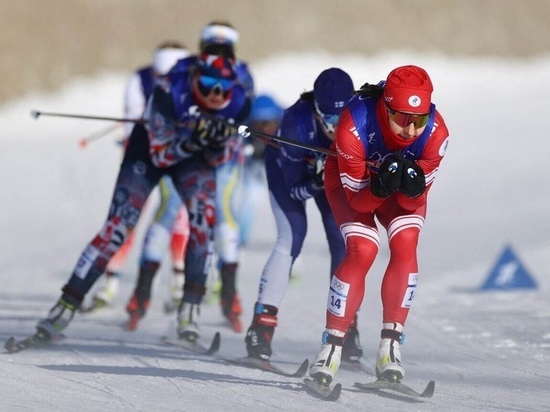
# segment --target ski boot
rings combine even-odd
[[[49,312],[47,318],[39,321],[36,327],[37,327],[38,332],[45,334],[45,340],[54,340],[58,338],[62,338],[64,336],[60,333],[67,327],[74,317],[76,311],[80,305],[77,301],[68,296],[63,295],[56,303]]]
[[[255,358],[267,361],[269,360],[272,354],[271,343],[273,336],[275,327],[277,326],[277,314],[278,310],[276,307],[269,305],[264,305],[257,302],[255,305],[253,321],[246,334],[245,340],[248,357]]]
[[[110,306],[118,294],[120,281],[119,280],[120,275],[118,273],[110,272],[106,272],[104,285],[100,288],[93,298],[91,306],[85,309],[85,312],[91,312],[95,310]]]
[[[185,281],[185,277],[184,270],[175,268],[173,270],[173,275],[171,278],[171,285],[169,293],[170,295],[170,299],[164,303],[164,313],[169,314],[175,312],[179,307],[181,303],[183,295],[183,286]]]
[[[393,382],[399,382],[405,376],[405,372],[401,362],[400,345],[404,342],[403,325],[396,323],[384,323],[381,333],[381,340],[379,346],[375,368],[377,378]]]
[[[144,317],[148,308],[150,304],[149,299],[143,299],[139,297],[137,292],[134,292],[126,308],[126,310],[129,315],[129,319],[127,323],[127,330],[132,331],[136,330],[138,326],[140,319]]]
[[[353,363],[358,363],[363,354],[363,351],[360,343],[358,330],[356,326],[351,326],[346,334],[342,350],[342,361]]]
[[[222,263],[220,267],[220,273],[222,285],[221,292],[221,304],[222,312],[225,318],[228,319],[231,324],[233,330],[238,333],[242,332],[242,323],[240,316],[242,313],[241,303],[236,290],[236,275],[238,264],[236,263]]]
[[[145,316],[146,312],[149,307],[154,277],[160,267],[160,263],[152,260],[144,260],[141,264],[137,284],[133,294],[128,304],[126,309],[130,317],[126,328],[131,331],[136,329],[141,318]]]
[[[232,326],[232,329],[237,333],[241,333],[243,328],[242,323],[240,316],[242,313],[242,309],[239,297],[236,293],[229,299],[222,299],[221,303],[223,315],[228,319]]]
[[[322,345],[320,351],[315,358],[309,369],[309,375],[318,383],[325,386],[329,386],[340,367],[342,355],[342,347],[344,343],[344,339],[345,333],[332,329],[328,329],[323,333],[322,340]]]
[[[187,302],[182,302],[179,309],[178,316],[178,326],[177,330],[179,339],[191,342],[196,342],[200,336],[200,331],[198,322],[200,317],[200,305]]]

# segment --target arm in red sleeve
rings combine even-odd
[[[436,112],[436,116],[431,135],[421,156],[417,162],[424,172],[426,181],[426,190],[422,195],[416,198],[410,198],[398,192],[397,196],[397,200],[401,207],[407,210],[414,210],[423,205],[427,200],[427,195],[436,176],[441,161],[445,153],[447,146],[449,133],[444,121],[439,112]]]

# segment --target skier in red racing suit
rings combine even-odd
[[[338,123],[336,138],[332,146],[337,156],[327,158],[325,168],[325,189],[332,210],[346,244],[345,258],[337,268],[331,282],[327,304],[326,329],[323,336],[321,349],[310,368],[310,375],[322,384],[330,384],[339,368],[345,334],[362,302],[365,290],[365,278],[378,253],[380,241],[376,220],[386,230],[389,243],[390,257],[381,285],[383,312],[381,338],[376,361],[377,378],[398,381],[406,374],[401,363],[400,347],[403,336],[403,329],[416,288],[418,279],[417,244],[426,214],[427,196],[448,144],[448,131],[443,119],[431,101],[433,86],[426,71],[416,66],[403,66],[395,69],[378,85],[365,84],[344,107]]]

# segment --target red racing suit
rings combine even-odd
[[[332,278],[327,305],[327,321],[326,328],[346,332],[362,302],[365,291],[365,278],[378,252],[380,240],[376,219],[386,231],[390,250],[390,259],[384,275],[381,287],[383,310],[383,322],[398,322],[404,326],[415,291],[418,275],[418,267],[416,250],[420,231],[426,215],[427,197],[448,144],[448,131],[442,117],[432,104],[430,118],[424,132],[413,140],[406,141],[395,134],[390,127],[387,112],[382,98],[366,97],[357,93],[344,107],[338,123],[336,139],[332,146],[338,155],[327,159],[325,169],[325,191],[336,220],[346,244],[346,255]],[[417,198],[409,198],[398,191],[385,198],[376,197],[370,190],[370,181],[377,176],[378,169],[384,158],[399,150],[406,159],[416,160],[425,173],[426,191]]]

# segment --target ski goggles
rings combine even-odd
[[[222,94],[225,98],[235,85],[235,81],[227,79],[214,77],[210,76],[202,75],[198,77],[198,86],[199,90],[203,96],[208,96],[212,91],[216,94]]]
[[[315,111],[318,117],[322,124],[329,133],[334,133],[336,124],[338,123],[339,118],[339,114],[326,114],[321,111],[316,101],[314,101],[314,103]]]
[[[425,126],[429,120],[430,114],[415,114],[405,113],[393,110],[388,106],[386,105],[387,110],[389,119],[398,125],[403,128],[407,127],[412,123],[416,129],[418,129]]]

